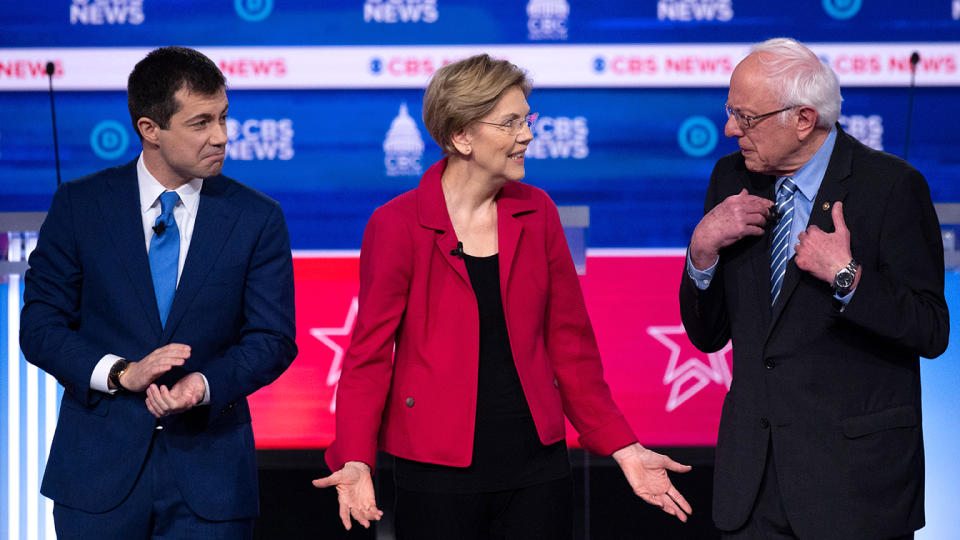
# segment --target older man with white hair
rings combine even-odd
[[[947,308],[943,293],[944,267],[939,225],[924,177],[907,162],[859,143],[836,124],[842,100],[836,74],[808,48],[792,39],[778,38],[757,45],[732,73],[726,108],[726,135],[737,139],[740,150],[717,161],[706,193],[705,214],[693,232],[680,289],[681,316],[691,342],[703,351],[716,351],[733,340],[733,381],[723,405],[717,445],[713,517],[724,538],[850,540],[913,538],[913,531],[923,526],[923,457],[919,356],[934,358],[946,349],[949,331]]]

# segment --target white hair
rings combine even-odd
[[[778,97],[783,106],[795,106],[804,105],[813,107],[818,113],[817,127],[829,129],[834,125],[840,114],[842,99],[838,80],[835,72],[809,49],[798,41],[788,38],[775,38],[755,45],[751,49],[751,53],[758,53],[757,58],[770,82],[771,88]],[[786,118],[783,114],[780,121]]]

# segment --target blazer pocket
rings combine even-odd
[[[916,409],[913,405],[908,405],[892,408],[869,414],[844,418],[841,421],[842,429],[845,436],[852,439],[887,430],[898,428],[913,427],[919,423],[919,416]]]

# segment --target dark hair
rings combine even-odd
[[[153,50],[135,66],[128,79],[128,105],[135,132],[142,138],[136,123],[142,117],[149,118],[158,124],[161,129],[168,129],[170,117],[177,112],[179,105],[173,95],[183,87],[187,88],[189,92],[204,95],[213,95],[225,87],[225,78],[216,64],[200,52],[189,48],[171,46]]]

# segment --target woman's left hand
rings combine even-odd
[[[667,473],[668,470],[678,473],[684,473],[692,470],[690,466],[677,463],[667,456],[657,453],[645,448],[636,442],[613,453],[612,457],[617,461],[634,493],[648,503],[661,508],[665,512],[676,517],[684,523],[692,512],[692,507],[673,485]]]

